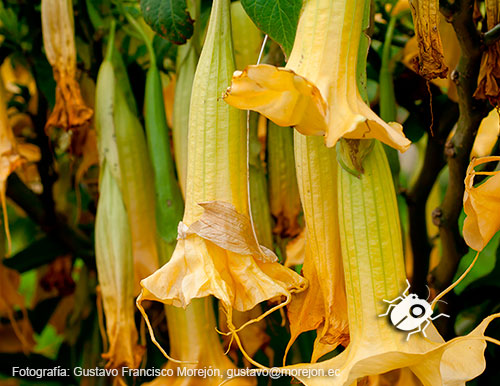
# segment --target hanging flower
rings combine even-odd
[[[303,273],[310,283],[306,291],[295,296],[288,309],[288,316],[290,321],[291,339],[288,345],[288,349],[301,332],[316,329],[317,333],[311,362],[317,361],[320,357],[336,348],[340,344],[347,346],[349,339],[347,317],[347,310],[338,218],[337,187],[336,179],[337,171],[337,162],[335,149],[326,148],[319,137],[307,137],[299,133],[295,133],[295,159],[297,170],[297,176],[306,225],[305,255]]]
[[[294,365],[298,368],[323,369],[326,375],[329,369],[338,369],[338,376],[326,378],[297,377],[307,386],[341,385],[348,386],[365,379],[399,369],[407,376],[410,371],[423,385],[461,385],[483,372],[485,367],[484,352],[487,340],[499,343],[483,334],[489,323],[500,315],[496,314],[486,318],[469,334],[445,342],[429,319],[418,326],[410,337],[406,331],[398,331],[391,323],[389,317],[378,317],[387,312],[387,304],[383,300],[392,300],[403,294],[405,275],[401,232],[394,186],[385,182],[391,180],[390,169],[382,146],[377,142],[363,163],[365,171],[359,178],[340,167],[338,180],[339,196],[339,220],[348,309],[350,342],[345,351],[333,358],[319,363]],[[415,384],[414,377],[410,377],[408,385]],[[417,330],[419,326],[424,329],[425,335]]]
[[[180,307],[186,307],[194,299],[212,295],[219,299],[228,317],[228,326],[234,332],[230,310],[246,311],[266,300],[284,297],[289,300],[292,292],[304,290],[306,281],[293,271],[279,264],[273,252],[258,244],[249,216],[248,203],[245,122],[243,113],[225,104],[219,98],[229,81],[234,65],[231,42],[229,0],[215,0],[212,7],[207,35],[194,80],[190,111],[188,162],[185,213],[179,228],[178,242],[169,262],[141,282],[143,289],[136,303],[143,313],[142,302],[146,300],[158,301]]]
[[[439,0],[409,0],[414,23],[419,52],[413,63],[414,70],[427,80],[431,80],[435,78],[446,78],[448,72],[448,68],[445,63],[445,56],[443,52],[443,47],[440,34],[438,27],[439,23]]]
[[[46,56],[53,69],[54,77],[57,83],[56,92],[56,104],[46,123],[46,130],[56,126],[68,131],[73,130],[86,130],[93,114],[93,110],[86,106],[81,95],[80,88],[76,79],[76,51],[74,37],[74,31],[73,8],[71,0],[43,0],[41,6],[43,39]]]
[[[224,96],[224,100],[233,107],[258,111],[280,126],[293,126],[301,133],[307,135],[324,135],[327,146],[332,147],[341,137],[353,139],[376,138],[397,149],[405,151],[411,143],[403,134],[401,125],[397,123],[388,124],[378,117],[362,99],[358,90],[356,69],[365,3],[343,0],[305,1],[300,19],[292,52],[285,69],[267,65],[248,66],[245,70],[235,72],[231,84]]]

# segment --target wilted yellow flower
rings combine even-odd
[[[431,80],[435,78],[446,78],[448,72],[448,68],[445,63],[445,59],[443,51],[443,46],[438,28],[439,22],[439,0],[410,0],[410,6],[413,18],[419,51],[418,57],[415,58],[414,65],[415,71],[427,80]]]
[[[297,377],[307,386],[341,385],[348,386],[367,377],[385,373],[398,369],[412,372],[423,385],[461,385],[480,374],[485,368],[484,351],[488,340],[495,341],[483,335],[489,323],[500,314],[489,316],[469,334],[445,342],[431,323],[423,322],[421,328],[425,327],[426,338],[421,332],[412,334],[407,342],[408,331],[398,331],[391,323],[388,317],[378,317],[387,311],[387,304],[383,300],[392,300],[402,295],[405,285],[405,275],[402,242],[396,198],[393,184],[387,184],[391,179],[391,173],[381,143],[376,143],[372,152],[368,154],[363,163],[365,171],[359,178],[339,167],[339,219],[347,298],[350,342],[345,351],[333,358],[316,364],[301,364],[293,366],[298,368],[323,369],[326,375],[329,369],[339,369],[339,376],[307,378],[302,376]]]
[[[245,120],[242,112],[227,105],[220,98],[229,80],[234,67],[231,38],[228,0],[216,0],[213,4],[206,39],[194,80],[190,111],[188,163],[185,212],[179,227],[178,242],[170,261],[156,272],[141,282],[143,289],[137,301],[140,310],[145,299],[186,307],[193,299],[212,295],[219,298],[228,315],[228,323],[231,328],[230,310],[246,311],[263,301],[283,296],[289,299],[292,292],[302,290],[305,286],[305,280],[291,270],[275,262],[276,256],[269,250],[259,245],[252,230],[248,210]]]
[[[499,106],[500,102],[500,67],[499,63],[500,59],[500,42],[496,42],[488,47],[488,48],[483,54],[481,62],[480,72],[478,78],[478,85],[473,97],[480,99],[488,99],[493,106]],[[495,0],[485,0],[487,25],[488,29],[491,29],[497,25],[500,21],[500,4]]]
[[[6,205],[6,185],[9,175],[18,168],[28,162],[37,162],[40,158],[40,151],[38,147],[32,144],[20,143],[16,140],[8,119],[7,106],[8,100],[2,77],[0,75],[0,199],[2,207],[5,231],[9,247],[8,254],[10,254],[11,244]]]
[[[477,251],[481,251],[500,228],[500,188],[500,175],[498,171],[492,172],[476,172],[473,168],[488,162],[499,161],[500,157],[496,156],[486,157],[473,159],[469,165],[465,179],[464,210],[467,216],[464,222],[463,229],[463,235],[466,242],[469,246]],[[474,187],[474,176],[484,174],[492,174],[490,178],[477,187]]]
[[[3,261],[3,255],[0,258],[0,316],[7,317],[11,324],[0,327],[0,352],[16,352],[23,351],[27,353],[33,348],[35,344],[32,327],[28,318],[25,306],[25,299],[17,290],[20,280],[20,276],[18,272],[4,266]],[[16,320],[14,311],[16,306],[21,309],[23,316],[22,320]],[[2,243],[5,241],[2,234],[0,240]],[[3,246],[0,248],[2,255],[4,254]]]
[[[439,22],[437,28],[442,45],[447,49],[442,51],[444,64],[448,68],[454,69],[458,63],[460,57],[461,51],[459,42],[453,27],[440,12],[438,14]],[[414,36],[409,39],[404,48],[404,56],[402,62],[409,68],[418,73],[419,67],[418,67],[420,51],[419,42],[420,41],[418,36]],[[456,84],[451,78],[451,73],[449,70],[445,78],[435,77],[431,80],[432,83],[447,90],[448,97],[457,103],[458,99]]]
[[[43,0],[41,6],[43,40],[46,56],[53,69],[54,77],[57,83],[56,92],[56,104],[45,126],[48,131],[52,127],[58,127],[68,130],[86,129],[94,111],[85,105],[81,95],[80,88],[76,80],[76,51],[74,37],[74,31],[73,8],[71,0]]]
[[[362,99],[357,86],[356,67],[363,20],[364,2],[360,3],[346,0],[307,0],[304,4],[290,58],[285,68],[278,68],[268,65],[248,66],[243,72],[236,71],[224,98],[227,103],[238,108],[258,111],[280,126],[294,126],[300,133],[308,135],[325,135],[326,145],[331,147],[342,137],[354,139],[375,138],[404,152],[411,143],[403,134],[401,125],[394,123],[388,124],[378,117]]]
[[[295,159],[297,170],[297,176],[306,225],[305,258],[302,272],[309,282],[309,288],[296,296],[287,309],[290,322],[291,338],[288,349],[299,334],[305,331],[316,329],[317,333],[311,361],[316,362],[320,357],[336,348],[340,344],[346,346],[349,341],[347,317],[347,309],[338,219],[337,186],[336,180],[337,170],[336,150],[325,147],[321,138],[315,137],[307,137],[299,133],[295,133]]]

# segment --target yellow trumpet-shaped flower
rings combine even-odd
[[[306,286],[305,280],[293,271],[277,263],[273,253],[258,244],[249,219],[247,181],[245,118],[243,112],[225,104],[220,98],[230,79],[234,66],[231,38],[229,0],[217,0],[213,3],[206,40],[195,75],[190,107],[188,161],[185,211],[183,219],[179,226],[178,242],[170,261],[153,274],[140,282],[143,289],[137,301],[138,307],[142,309],[141,301],[150,300],[186,307],[193,299],[213,295],[219,299],[227,312],[232,308],[242,311],[250,310],[259,302],[283,296],[290,300],[291,292],[301,290]]]
[[[238,108],[258,111],[280,126],[294,126],[300,133],[308,135],[325,135],[326,145],[331,147],[342,137],[353,139],[376,138],[397,149],[405,151],[411,143],[403,134],[401,125],[394,123],[388,124],[378,117],[362,99],[357,86],[356,67],[358,59],[358,49],[363,26],[363,16],[365,0],[307,0],[304,4],[290,58],[285,68],[278,68],[267,65],[249,66],[242,72],[237,71],[233,76],[232,83],[226,92],[224,99],[227,103]]]
[[[463,231],[463,235],[466,242],[470,247],[480,252],[500,228],[500,218],[498,214],[500,210],[500,175],[498,171],[492,172],[476,172],[474,168],[485,163],[500,160],[499,156],[486,157],[473,159],[468,168],[465,180],[464,209],[467,216],[464,222]],[[478,187],[474,187],[474,175],[491,174],[492,176]]]
[[[386,373],[399,369],[407,374],[409,370],[424,386],[445,385],[465,385],[465,382],[479,375],[485,368],[484,352],[487,341],[492,339],[484,336],[484,332],[489,323],[500,314],[489,316],[469,334],[445,342],[434,327],[429,319],[416,323],[414,333],[408,337],[409,331],[399,331],[391,322],[389,316],[385,316],[388,306],[383,300],[391,301],[403,295],[405,276],[402,242],[396,198],[393,184],[387,183],[391,178],[390,169],[381,144],[377,142],[363,162],[364,172],[359,178],[340,168],[338,177],[339,201],[339,219],[346,292],[347,298],[350,342],[345,351],[333,358],[319,363],[294,365],[299,368],[323,369],[326,375],[329,369],[338,369],[338,376],[309,378],[301,376],[297,377],[307,386],[341,385],[349,386],[368,377]],[[425,329],[426,336],[418,330],[418,326]],[[415,384],[411,379],[407,385]]]
[[[326,148],[319,137],[307,137],[299,133],[295,133],[295,157],[297,176],[306,225],[305,258],[303,268],[304,275],[309,281],[309,286],[306,291],[297,295],[288,308],[288,315],[290,320],[291,338],[289,347],[301,332],[316,329],[317,336],[312,357],[313,362],[334,349],[340,344],[346,346],[349,340],[347,320],[347,307],[342,262],[337,205],[337,185],[336,181],[337,163],[335,149]]]

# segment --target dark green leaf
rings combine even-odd
[[[26,248],[10,258],[4,260],[4,265],[8,267],[16,270],[21,273],[28,271],[51,262],[56,258],[68,252],[64,247],[49,237],[45,237],[32,243]]]
[[[186,5],[186,0],[141,0],[140,4],[144,19],[155,32],[175,44],[184,44],[192,36],[194,28],[193,26],[194,22],[191,18]]]
[[[290,54],[294,41],[298,22],[302,5],[302,0],[242,0],[241,2],[245,10],[254,23],[266,34],[275,41],[280,44],[287,56]]]

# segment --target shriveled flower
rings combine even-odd
[[[496,42],[488,47],[488,49],[483,53],[479,75],[477,88],[474,94],[474,97],[480,99],[488,99],[492,105],[498,107],[500,103],[500,42]],[[487,25],[488,29],[491,29],[500,23],[500,4],[495,0],[485,0]]]
[[[71,0],[42,0],[41,8],[43,40],[46,56],[53,69],[54,77],[57,83],[56,92],[56,104],[46,123],[46,131],[55,126],[68,130],[75,130],[79,136],[78,130],[83,130],[83,134],[93,115],[93,110],[86,106],[81,95],[80,88],[76,79],[76,52],[74,34],[73,5]]]
[[[29,162],[37,162],[40,158],[40,151],[38,147],[34,145],[25,143],[20,143],[15,137],[9,122],[7,107],[8,100],[6,91],[3,83],[3,79],[0,76],[0,199],[2,207],[4,226],[9,248],[7,254],[10,254],[11,244],[10,234],[9,230],[6,203],[6,186],[7,180],[10,174],[23,165]]]
[[[453,27],[442,14],[438,12],[439,21],[437,27],[438,33],[443,46],[447,48],[442,53],[445,67],[453,69],[458,63],[460,57],[461,51],[459,42]],[[417,35],[410,38],[406,44],[403,51],[404,56],[402,62],[410,69],[418,73],[420,60],[420,49],[419,44],[421,39]],[[451,78],[451,73],[449,70],[445,78],[435,77],[429,80],[434,84],[439,87],[446,89],[449,98],[457,103],[458,99],[456,83]],[[430,65],[436,65],[432,61]]]
[[[466,242],[470,247],[477,251],[481,251],[500,228],[500,216],[497,215],[500,211],[500,175],[498,171],[490,172],[476,172],[474,169],[478,166],[488,162],[500,161],[500,157],[495,156],[490,157],[476,158],[471,161],[467,170],[467,175],[465,179],[464,210],[467,216],[464,222],[463,231],[463,235]],[[488,174],[492,176],[478,186],[474,188],[474,179],[475,175],[483,175]]]
[[[445,63],[445,58],[441,38],[438,27],[439,23],[439,0],[409,0],[415,28],[415,34],[418,42],[419,54],[415,59],[413,64],[415,71],[427,80],[431,80],[435,78],[446,78],[448,72],[448,68]]]
[[[416,383],[414,377],[407,378],[408,384],[439,385],[463,385],[484,371],[485,367],[484,351],[487,341],[497,342],[483,334],[489,323],[500,315],[496,314],[486,318],[469,334],[445,342],[430,321],[424,323],[426,336],[416,329],[407,342],[408,332],[395,330],[388,317],[378,317],[387,311],[387,305],[382,299],[392,300],[401,295],[406,285],[401,233],[394,185],[386,183],[392,179],[389,166],[381,143],[376,143],[372,152],[368,154],[363,163],[365,171],[359,178],[339,167],[339,219],[347,298],[350,342],[345,351],[333,358],[319,363],[293,365],[297,368],[323,369],[326,375],[329,369],[339,369],[339,375],[334,377],[298,377],[306,386],[342,385],[365,384],[366,378],[400,369],[408,376],[412,373],[420,381]]]
[[[276,256],[269,250],[259,245],[254,234],[248,213],[248,208],[245,121],[243,113],[229,106],[219,99],[228,82],[234,67],[231,38],[228,0],[216,0],[213,4],[206,39],[194,80],[190,111],[188,163],[185,212],[179,227],[178,242],[170,261],[153,274],[141,282],[143,289],[136,303],[141,310],[143,300],[158,301],[176,306],[186,307],[193,299],[213,295],[219,299],[228,315],[228,324],[232,329],[230,310],[246,311],[263,301],[283,296],[289,299],[292,292],[302,290],[306,285],[305,280],[294,272],[276,262]]]
[[[25,299],[18,291],[20,280],[20,276],[18,272],[6,267],[3,263],[3,257],[0,257],[0,316],[5,317],[9,320],[10,324],[6,324],[2,323],[0,330],[0,352],[16,352],[23,351],[26,353],[32,350],[36,343],[33,336],[34,333],[25,308]],[[17,320],[15,316],[15,308],[19,308],[22,312],[22,319]],[[0,238],[1,243],[5,241],[2,236]],[[0,251],[3,255],[3,246]]]
[[[333,146],[342,137],[354,139],[376,138],[397,149],[405,151],[411,143],[403,134],[401,125],[397,123],[388,124],[378,117],[362,99],[357,86],[356,67],[363,20],[364,2],[358,3],[346,0],[323,0],[315,1],[307,0],[304,4],[290,58],[285,68],[278,68],[268,65],[249,66],[243,71],[235,72],[231,84],[224,96],[224,100],[229,104],[238,108],[258,111],[280,126],[294,126],[300,133],[308,135],[325,135],[326,146]]]

